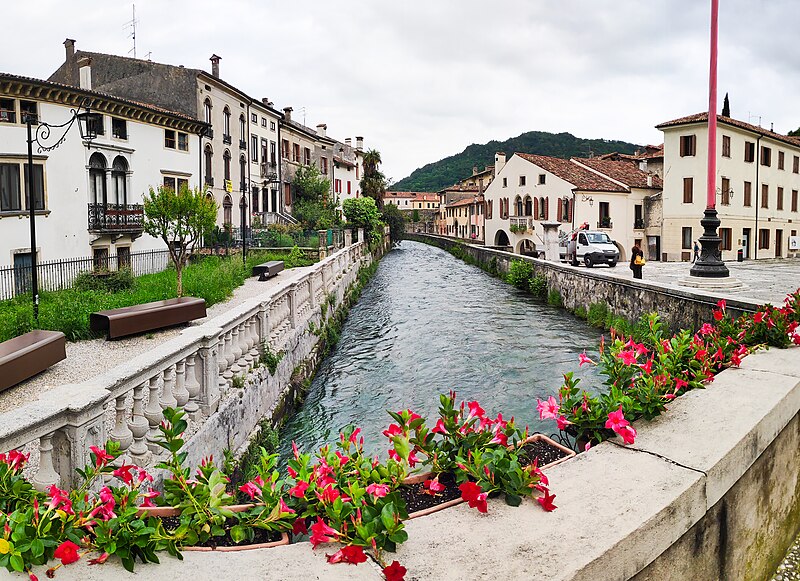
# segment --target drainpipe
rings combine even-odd
[[[754,238],[754,260],[757,260],[758,254],[759,239],[758,222],[758,213],[760,202],[759,198],[761,189],[759,181],[760,149],[760,143],[761,135],[758,135],[755,150],[754,161],[756,165],[755,186],[755,224],[753,236]]]
[[[251,224],[251,217],[253,212],[251,195],[252,189],[251,171],[252,161],[252,156],[246,154],[247,170],[247,183],[244,194],[246,200],[250,199],[250,209],[246,218],[249,228]],[[246,109],[246,118],[248,126],[248,134],[245,139],[246,147],[245,151],[251,153],[249,149],[252,145],[252,141],[250,138],[249,130],[250,118],[250,108],[251,102],[248,101]],[[263,163],[265,160],[259,160]]]
[[[277,121],[277,140],[276,149],[277,153],[276,162],[276,173],[278,182],[277,185],[279,191],[277,198],[277,208],[273,207],[273,212],[282,213],[280,209],[282,205],[283,194],[282,171],[282,167],[283,153],[281,135],[281,121],[279,117]],[[270,201],[271,199],[271,191],[270,193]]]
[[[576,197],[576,193],[573,189],[572,198],[572,206],[571,210],[572,216],[572,222],[571,226],[573,231],[575,230],[575,209]]]

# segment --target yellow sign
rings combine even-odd
[[[231,180],[225,180],[224,183],[224,187],[225,191],[229,193],[232,192],[233,188]]]

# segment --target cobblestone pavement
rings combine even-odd
[[[735,262],[726,263],[732,278],[736,278],[746,286],[742,289],[720,291],[720,294],[734,296],[763,303],[781,304],[787,294],[800,288],[800,259],[784,259],[780,260],[746,261],[741,263]],[[643,267],[643,280],[671,286],[680,287],[680,281],[689,277],[690,262],[654,262],[650,261]],[[626,263],[620,263],[616,268],[597,266],[594,270],[625,278],[632,278],[632,272]]]
[[[800,581],[800,534],[794,543],[789,549],[785,559],[778,568],[775,575],[771,581]]]

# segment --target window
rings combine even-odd
[[[526,176],[519,176],[519,186],[525,186],[526,184]]]
[[[731,158],[731,141],[730,136],[724,135],[722,137],[722,156],[727,158]]]
[[[227,225],[232,224],[232,200],[229,195],[225,195],[223,202],[223,223]]]
[[[231,160],[232,156],[229,150],[225,150],[223,155],[224,171],[224,180],[229,181],[231,180]]]
[[[524,211],[523,208],[523,202],[519,195],[515,199],[515,216],[522,216]]]
[[[127,125],[126,120],[117,118],[112,118],[112,136],[118,139],[127,140]]]
[[[779,210],[783,210],[784,187],[779,187],[777,188],[777,192],[776,209]]]
[[[259,203],[260,199],[259,194],[259,187],[253,187],[251,193],[251,210],[254,214],[259,212]],[[263,197],[266,199],[266,196]]]
[[[321,172],[323,175],[327,175],[328,171],[328,159],[325,157],[321,157],[320,160],[320,168]],[[349,187],[349,183],[348,181],[348,185]],[[348,190],[348,194],[350,193]]]
[[[109,271],[109,247],[104,248],[97,248],[93,249],[93,265],[95,271]]]
[[[311,164],[311,152],[309,148],[304,148],[304,157],[303,162],[306,166]]]
[[[283,139],[285,140],[282,140],[282,156],[283,158],[288,160],[289,158],[289,150],[290,152],[289,144],[288,140]]]
[[[239,119],[240,139],[241,142],[246,142],[246,137],[247,133],[245,116],[241,114]]]
[[[130,247],[116,246],[117,261],[118,269],[129,268],[131,264],[130,257]]]
[[[696,142],[696,137],[697,136],[693,135],[680,136],[680,157],[695,156]]]
[[[719,228],[719,233],[721,240],[720,250],[732,250],[732,228]]]
[[[276,125],[275,121],[270,121],[270,130],[275,131],[276,129]]]
[[[283,184],[284,188],[284,202],[285,206],[290,206],[292,201],[291,190],[291,184],[289,183],[285,183]]]
[[[252,162],[257,163],[259,158],[258,155],[258,136],[254,134],[251,134],[251,156]]]
[[[643,208],[643,204],[635,204],[634,207],[634,229],[643,229],[644,227]]]
[[[502,187],[505,188],[507,187],[507,179],[505,176],[502,180]]]
[[[263,117],[261,119],[261,126],[265,128],[267,127],[267,119]]]
[[[29,101],[21,100],[20,103],[21,122],[25,124],[27,119],[30,115],[32,124],[38,124],[38,112],[37,103],[33,101]]]
[[[684,177],[683,180],[683,203],[689,204],[693,202],[693,177]]]
[[[768,184],[762,184],[761,195],[761,208],[768,208],[769,188]]]
[[[276,144],[273,140],[270,143],[270,162],[273,166],[274,165],[276,164]]]
[[[205,169],[204,180],[206,184],[214,186],[213,185],[212,163],[213,157],[213,151],[210,145],[206,145],[204,153],[205,160]]]
[[[257,125],[258,123],[258,115],[255,113],[251,113],[251,122]]]
[[[21,211],[20,198],[20,165],[17,163],[0,163],[0,211],[6,212],[13,211]]]
[[[758,244],[758,249],[768,249],[770,246],[770,229],[759,229]]]
[[[300,160],[300,145],[296,143],[292,143],[292,161],[295,162],[299,162]]]
[[[99,136],[105,134],[104,127],[104,117],[100,114],[93,114],[89,119],[87,124],[89,133],[93,133]]]
[[[693,248],[693,244],[692,227],[682,227],[682,249],[686,250],[690,250]]]
[[[761,151],[760,162],[762,166],[767,166],[767,167],[771,166],[771,148],[765,146],[761,146]]]
[[[538,179],[538,184],[540,185],[544,185],[546,182],[546,174],[539,174]]]
[[[785,168],[785,154],[783,151],[779,151],[778,154],[778,170],[784,170]]]
[[[744,162],[753,162],[755,158],[755,142],[745,142],[744,155]]]
[[[247,172],[247,166],[246,157],[242,154],[240,157],[240,191],[245,192],[247,186],[246,182]]]
[[[262,138],[261,141],[261,146],[260,150],[261,154],[261,163],[267,163],[268,157],[268,142],[267,140]]]
[[[744,184],[743,200],[743,204],[746,208],[752,206],[752,183],[748,181],[745,181]]]
[[[206,98],[204,102],[204,119],[207,124],[211,124],[212,118],[212,105],[210,99]]]
[[[347,195],[351,195],[351,183],[348,179],[347,184]]]
[[[231,141],[231,129],[230,125],[231,117],[231,113],[227,105],[223,110],[223,139],[228,145]]]
[[[530,196],[526,196],[525,200],[524,201],[524,215],[527,216],[532,216],[533,214],[533,204],[532,200]]]
[[[165,148],[176,149],[176,132],[173,130],[165,130],[165,135],[164,146]]]
[[[127,182],[128,162],[121,156],[117,156],[113,162],[111,175],[114,195],[114,203],[122,205],[127,205]]]
[[[730,195],[731,191],[730,184],[730,179],[723,177],[721,181],[722,182],[721,189],[721,205],[730,205]]]
[[[791,211],[793,212],[797,212],[798,210],[798,190],[792,190],[791,195]]]
[[[163,187],[165,188],[169,188],[173,190],[177,190],[176,189],[177,178],[174,177],[164,176],[163,181]]]
[[[800,156],[793,156],[793,173],[797,174],[800,173]]]
[[[188,144],[188,134],[180,132],[177,133],[178,141],[178,149],[181,151],[188,151],[189,147]]]
[[[14,99],[0,99],[0,122],[5,123],[16,123],[16,107]]]
[[[107,164],[106,159],[100,152],[94,152],[89,159],[89,165],[90,191],[92,203],[106,205],[107,201],[106,170]]]
[[[611,228],[610,207],[610,202],[599,202],[599,217],[600,227]]]

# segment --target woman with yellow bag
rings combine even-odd
[[[631,258],[630,267],[633,272],[633,278],[638,279],[642,279],[642,268],[646,262],[643,256],[643,252],[639,246],[635,245],[631,251]]]

